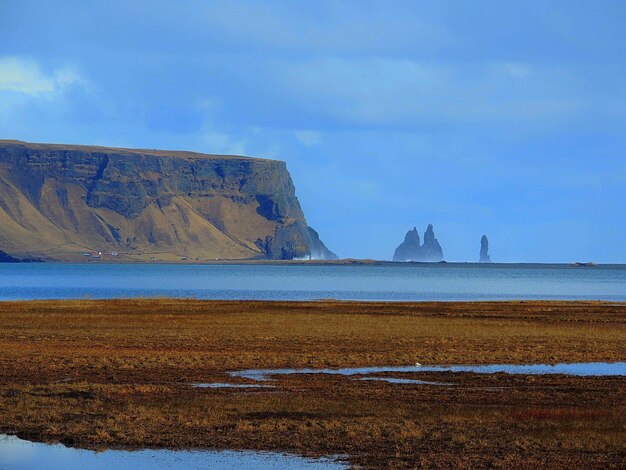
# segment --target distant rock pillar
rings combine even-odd
[[[491,263],[491,260],[488,252],[489,248],[489,243],[487,238],[484,234],[481,239],[480,257],[479,260],[480,263]]]
[[[424,257],[424,261],[433,262],[437,262],[442,261],[444,257],[442,249],[438,241],[435,237],[433,226],[432,224],[429,224],[425,233],[424,234],[424,242],[422,246]]]

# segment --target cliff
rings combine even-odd
[[[284,162],[238,156],[210,155],[191,152],[123,149],[86,146],[35,144],[16,141],[0,141],[0,249],[15,255],[40,256],[47,259],[72,259],[93,252],[95,257],[114,257],[138,260],[177,260],[183,258],[195,260],[268,258],[273,259],[307,258],[320,240],[313,240],[295,193],[295,188]]]
[[[403,242],[397,247],[394,253],[393,261],[398,262],[410,261],[427,262],[437,262],[443,260],[443,252],[439,243],[434,234],[433,226],[429,224],[424,235],[424,243],[420,245],[420,238],[416,228],[408,231]]]

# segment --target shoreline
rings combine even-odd
[[[25,258],[16,262],[0,262],[0,264],[11,264],[82,265],[86,264],[101,265],[181,265],[204,266],[219,265],[246,266],[250,265],[289,266],[349,266],[402,267],[455,268],[464,267],[494,269],[501,267],[512,268],[521,268],[544,267],[588,269],[600,268],[607,269],[626,269],[626,263],[594,263],[590,264],[578,262],[495,262],[485,263],[465,261],[419,262],[398,262],[382,260],[364,259],[316,260],[279,260],[257,259],[184,260],[135,260],[124,257],[120,259],[109,258],[91,259],[76,258],[71,260],[57,259],[43,259],[46,257],[37,260]]]
[[[0,306],[11,304],[29,304],[37,305],[42,304],[51,305],[57,308],[66,307],[87,303],[100,304],[105,307],[107,303],[145,303],[148,308],[151,304],[168,303],[183,304],[187,302],[209,306],[236,306],[244,305],[257,306],[267,304],[268,307],[294,307],[298,308],[322,304],[336,304],[340,306],[367,307],[393,307],[403,309],[412,307],[425,308],[441,306],[452,307],[466,306],[479,307],[483,305],[504,308],[508,306],[543,307],[557,307],[562,308],[591,306],[626,307],[626,302],[622,301],[587,299],[509,299],[497,300],[399,300],[395,301],[323,298],[307,300],[243,299],[208,299],[193,297],[156,296],[152,297],[80,298],[36,299],[20,299],[10,300],[0,299]]]

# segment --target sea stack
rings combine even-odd
[[[421,255],[420,237],[415,226],[414,228],[406,233],[404,241],[396,248],[393,258],[393,261],[405,261],[418,260]]]
[[[481,236],[481,244],[479,262],[482,263],[491,263],[491,260],[488,251],[489,247],[489,243],[486,235]]]
[[[435,237],[432,224],[429,224],[424,235],[424,243],[420,246],[420,238],[418,233],[416,227],[408,231],[403,242],[396,248],[392,261],[399,262],[413,261],[424,262],[438,262],[443,260],[443,251],[438,241]]]
[[[443,252],[441,247],[438,241],[435,237],[433,228],[432,224],[429,224],[426,231],[424,235],[424,242],[422,246],[423,256],[423,261],[437,262],[443,260]]]

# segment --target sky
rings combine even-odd
[[[500,262],[626,262],[626,2],[615,0],[437,1],[275,1],[59,1],[0,0],[0,138],[42,142],[190,150],[211,153],[230,153],[286,160],[308,223],[318,231],[326,245],[342,257],[389,259],[407,231],[416,225],[421,234],[431,222],[448,261],[477,261],[482,234],[488,235],[492,260]]]

